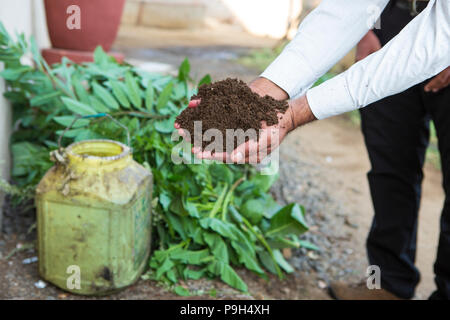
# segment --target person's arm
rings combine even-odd
[[[445,88],[449,86],[450,86],[450,67],[448,67],[432,79],[425,85],[424,90],[426,92],[431,92],[436,93]]]
[[[365,59],[357,63],[345,72],[308,91],[307,98],[312,112],[317,119],[321,119],[363,107],[383,98],[403,91],[439,73],[450,65],[450,0],[431,0],[427,8],[407,25],[402,31],[380,50],[372,54]]]
[[[379,39],[373,30],[371,30],[361,39],[356,48],[355,60],[357,62],[366,58],[366,57],[382,48],[382,46]]]
[[[318,7],[309,14],[302,22],[295,37],[267,69],[260,76],[269,80],[285,91],[291,99],[303,95],[315,82],[321,76],[326,72],[349,52],[371,28],[389,0],[323,0]]]

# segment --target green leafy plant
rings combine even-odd
[[[211,162],[200,164],[174,164],[171,160],[172,151],[180,142],[171,139],[175,117],[186,107],[190,98],[196,91],[189,86],[190,65],[188,59],[182,63],[177,77],[148,73],[127,64],[119,64],[99,47],[95,51],[93,63],[76,64],[66,59],[50,68],[42,58],[33,40],[28,43],[22,34],[14,41],[0,23],[0,61],[4,62],[5,69],[0,74],[7,82],[6,96],[12,103],[16,129],[11,138],[13,157],[13,178],[24,191],[36,185],[51,165],[48,152],[57,148],[57,142],[64,129],[73,122],[76,115],[89,115],[106,112],[128,127],[135,159],[151,169],[154,177],[153,212],[153,242],[155,249],[149,262],[150,270],[146,277],[174,284],[180,279],[198,279],[202,277],[217,277],[229,285],[243,291],[247,291],[246,285],[233,267],[244,267],[263,277],[268,271],[283,277],[283,272],[293,272],[292,268],[281,254],[281,248],[302,246],[299,236],[307,230],[302,207],[294,203],[281,208],[267,192],[277,177],[260,175],[250,166],[227,165]],[[62,138],[63,145],[79,140],[102,138],[124,141],[126,136],[111,122],[95,118],[79,120]],[[31,51],[33,59],[31,66],[22,63],[22,57]],[[206,75],[199,83],[208,83],[212,79]],[[192,158],[192,154],[182,153],[183,158]],[[179,293],[188,294],[178,288]]]

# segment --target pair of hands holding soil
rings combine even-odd
[[[228,79],[200,87],[198,95],[194,96],[185,110],[176,118],[175,127],[182,136],[195,144],[191,151],[199,158],[222,161],[228,163],[259,163],[268,155],[277,148],[286,135],[297,126],[315,119],[310,110],[305,97],[287,102],[288,96],[286,92],[267,79],[258,78],[248,86],[240,80]],[[251,132],[253,128],[254,135],[250,137],[246,136],[245,140],[228,136],[227,129],[241,130],[241,132]],[[216,141],[218,136],[214,136],[215,146],[220,148],[211,148],[210,142],[211,138],[208,134],[209,129],[216,129],[222,141]],[[194,125],[195,121],[201,121],[202,125],[195,135]]]

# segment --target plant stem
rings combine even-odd
[[[218,199],[210,213],[209,217],[211,218],[215,218],[214,217],[221,207],[226,194],[227,188],[228,188],[228,184],[225,184],[224,188],[221,193]]]
[[[138,116],[143,118],[162,119],[166,119],[170,117],[166,115],[161,115],[153,114],[145,112],[133,111],[125,111],[123,112],[118,112],[110,114],[113,116],[129,115],[134,116]]]
[[[41,66],[44,66],[44,70],[42,70],[42,71],[47,78],[51,81],[52,85],[55,90],[60,90],[67,96],[73,98],[75,98],[73,92],[69,92],[64,88],[60,86],[54,78],[55,77],[51,74],[51,70],[49,66],[42,56],[40,55],[39,57]]]
[[[242,177],[236,181],[232,186],[229,191],[225,199],[224,204],[222,210],[222,220],[225,221],[227,212],[228,210],[228,206],[232,198],[233,194],[235,190],[242,181],[244,181],[244,177]]]
[[[11,250],[8,254],[4,259],[4,260],[8,260],[10,258],[15,254],[18,252],[26,250],[35,248],[36,246],[35,242],[33,241],[34,242],[24,244],[20,247],[17,247]]]

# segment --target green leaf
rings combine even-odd
[[[255,272],[259,274],[264,274],[264,272],[259,265],[254,255],[253,255],[247,250],[247,246],[244,243],[236,241],[231,241],[231,244],[233,248],[236,252],[237,253],[239,262],[245,265],[246,268]]]
[[[0,61],[9,62],[15,62],[20,59],[20,55],[18,54],[0,54]]]
[[[205,271],[203,270],[195,270],[187,268],[185,268],[184,272],[183,270],[183,275],[185,279],[190,279],[197,280],[204,276]]]
[[[265,268],[266,269],[273,274],[277,274],[277,271],[275,263],[270,254],[266,251],[262,251],[258,253],[258,256],[262,264]]]
[[[169,206],[171,202],[171,198],[169,194],[165,193],[160,193],[159,197],[159,201],[164,210],[168,210]]]
[[[163,120],[155,121],[155,126],[154,126],[157,131],[163,133],[170,133],[174,131],[175,130],[174,127],[175,117],[173,117]]]
[[[189,61],[186,57],[180,66],[178,74],[178,79],[181,81],[186,81],[189,79],[190,67],[191,69]]]
[[[170,99],[170,96],[172,92],[173,84],[171,81],[170,83],[166,85],[166,86],[162,91],[158,99],[156,107],[156,110],[159,111],[167,105]]]
[[[271,248],[273,249],[294,248],[300,248],[301,245],[299,240],[297,236],[291,234],[290,237],[277,236],[273,236],[268,239],[268,242]]]
[[[82,84],[79,78],[75,76],[72,81],[73,85],[76,95],[81,102],[85,104],[89,104],[90,103],[89,99],[89,95],[87,91]]]
[[[78,101],[65,97],[61,98],[65,106],[71,111],[76,114],[79,114],[84,116],[87,115],[92,115],[97,113],[94,109],[87,105]]]
[[[199,82],[197,86],[199,87],[205,84],[210,84],[212,81],[211,76],[208,74],[204,76]]]
[[[121,106],[127,109],[131,108],[130,107],[130,103],[127,97],[125,92],[122,89],[120,84],[116,81],[110,81],[110,86],[111,84],[112,91],[117,100],[120,102]]]
[[[169,208],[171,211],[181,216],[183,216],[187,215],[187,211],[184,209],[184,205],[183,204],[182,199],[178,198],[172,200],[170,205]]]
[[[270,188],[273,184],[278,178],[279,174],[269,175],[256,174],[250,179],[248,180],[255,184],[255,186],[263,192],[268,192]]]
[[[240,210],[241,214],[245,216],[252,224],[257,225],[261,221],[263,217],[263,213],[265,209],[264,204],[264,202],[259,199],[249,199],[241,206]]]
[[[185,240],[187,237],[186,232],[184,226],[182,222],[182,217],[180,217],[170,213],[171,212],[168,212],[165,214],[169,222],[171,227],[178,233],[183,240]]]
[[[232,184],[233,182],[233,174],[229,167],[223,164],[218,163],[214,163],[210,165],[208,169],[211,176],[214,180],[229,183],[227,184]]]
[[[136,108],[140,109],[142,105],[142,102],[140,90],[139,86],[136,80],[130,72],[127,72],[125,76],[125,81],[127,88],[127,94],[131,102]]]
[[[299,242],[301,247],[303,247],[307,249],[316,251],[320,251],[320,248],[312,243],[308,241],[304,240],[300,240]]]
[[[64,127],[69,127],[73,122],[76,118],[72,116],[61,116],[53,118],[53,120]],[[91,120],[85,119],[79,119],[73,124],[72,128],[80,128],[89,125],[90,121]]]
[[[98,134],[97,133],[85,128],[84,128],[75,136],[74,141],[77,142],[86,140],[99,139],[104,139],[105,137]]]
[[[197,208],[194,203],[190,202],[186,202],[184,205],[185,210],[186,209],[188,213],[191,217],[200,218],[199,212],[198,212]]]
[[[110,111],[110,109],[105,106],[101,101],[94,96],[89,96],[90,104],[95,111],[99,113],[106,113]]]
[[[72,129],[67,131],[64,134],[64,131],[65,130],[59,130],[55,132],[58,136],[62,135],[63,133],[65,138],[74,138],[86,130],[83,128],[78,128],[76,129]]]
[[[49,158],[49,153],[48,149],[42,146],[38,145],[28,142],[19,142],[17,143],[13,143],[11,147],[13,163],[13,167],[12,174],[15,177],[26,175],[33,171],[37,170],[41,170],[45,173],[52,165]]]
[[[223,281],[232,287],[245,292],[249,291],[245,283],[237,274],[231,267],[230,265],[226,264],[219,260],[215,260],[210,264],[208,266],[208,271],[216,275],[220,276],[221,280]]]
[[[97,46],[94,52],[94,62],[99,65],[103,65],[107,63],[110,57],[109,56],[103,49],[101,46]]]
[[[6,69],[0,72],[0,77],[2,77],[6,80],[11,81],[19,80],[18,79],[27,72],[31,71],[33,69],[30,67],[19,67],[21,68],[7,69]]]
[[[177,83],[173,86],[171,98],[174,100],[182,100],[185,96],[186,98],[186,86],[187,84],[183,82],[179,82],[181,83]]]
[[[261,194],[261,198],[263,199],[264,203],[265,210],[263,211],[264,215],[265,218],[270,219],[271,219],[273,215],[279,211],[282,207],[281,205],[276,202],[270,194]]]
[[[291,204],[286,206],[279,211],[271,218],[270,222],[271,224],[269,228],[266,233],[266,237],[275,236],[284,236],[290,234],[300,235],[307,231],[308,227],[303,215],[303,211],[301,207],[297,204]]]
[[[39,70],[44,71],[44,69],[42,65],[43,60],[38,46],[34,37],[30,37],[30,47],[33,57],[34,60]]]
[[[31,106],[40,106],[49,103],[53,100],[58,97],[62,94],[60,91],[54,91],[52,92],[40,95],[38,95],[32,98],[30,101]]]
[[[149,80],[147,86],[145,97],[145,101],[146,109],[150,111],[152,111],[153,104],[154,100],[154,89],[152,84],[152,80]]]
[[[191,296],[191,294],[189,290],[184,288],[185,287],[180,286],[176,286],[174,290],[175,293],[180,296],[186,296],[184,297]]]
[[[94,94],[102,100],[108,108],[109,108],[117,110],[119,109],[119,106],[117,102],[107,89],[104,88],[94,81],[92,84]]]
[[[211,233],[204,233],[203,236],[205,241],[208,245],[215,258],[227,264],[229,263],[229,259],[228,254],[227,247],[225,243],[221,237],[219,235]]]
[[[166,275],[167,278],[170,282],[175,283],[178,281],[177,278],[177,273],[175,268],[173,268],[167,272]]]
[[[235,233],[233,228],[234,226],[233,225],[229,223],[216,218],[204,218],[199,221],[202,228],[206,229],[210,229],[213,230],[221,235],[226,238],[228,238],[232,240],[238,240]]]
[[[156,278],[158,281],[162,277],[164,273],[168,272],[174,265],[174,264],[170,259],[166,259],[162,265],[157,269],[156,274]]]
[[[284,271],[288,273],[292,273],[294,270],[292,266],[285,260],[280,250],[273,250],[273,252],[275,259],[278,264]]]
[[[202,250],[195,251],[183,250],[178,250],[170,254],[171,259],[176,260],[178,260],[186,264],[197,265],[199,265],[205,262],[205,260],[209,259],[210,258],[210,254],[208,249],[204,249]]]

